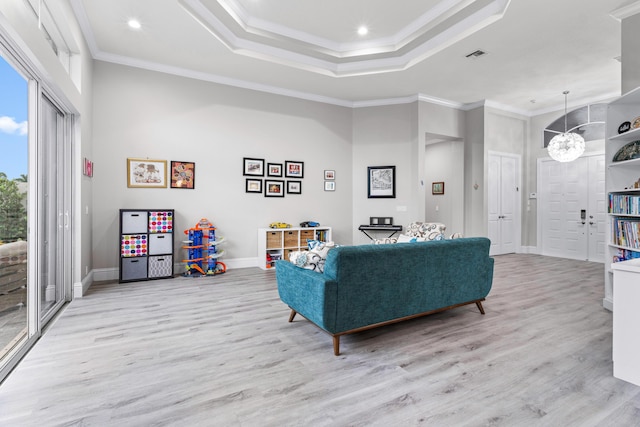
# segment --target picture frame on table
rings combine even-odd
[[[304,162],[300,161],[285,161],[285,177],[290,178],[303,178],[304,174]]]
[[[167,160],[156,160],[136,158],[127,158],[127,187],[132,188],[167,188]]]
[[[284,197],[285,193],[285,182],[282,180],[270,180],[266,179],[264,182],[264,197]]]
[[[247,178],[246,181],[245,193],[257,193],[261,194],[262,192],[262,183],[263,183],[262,179],[255,179]]]
[[[171,188],[195,189],[195,162],[171,161],[170,174],[170,184]]]
[[[395,178],[396,166],[371,166],[367,168],[368,175],[367,178],[368,198],[396,198],[396,187]]]
[[[264,176],[265,172],[264,167],[265,163],[264,159],[253,158],[249,158],[245,157],[243,160],[243,176]]]
[[[301,189],[302,182],[300,181],[288,180],[287,183],[287,194],[301,194],[302,190]]]

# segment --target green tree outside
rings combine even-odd
[[[27,212],[22,203],[23,195],[20,191],[17,182],[8,179],[5,173],[0,172],[0,243],[7,243],[19,240],[26,240],[27,236]],[[26,176],[22,176],[26,181]]]

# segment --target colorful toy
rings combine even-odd
[[[221,274],[226,272],[226,265],[216,259],[224,254],[224,250],[218,250],[217,246],[225,241],[223,237],[216,238],[215,228],[206,218],[202,218],[195,227],[189,228],[183,232],[188,235],[189,240],[182,242],[188,244],[181,247],[187,251],[188,259],[183,260],[186,270],[183,276],[200,276]]]

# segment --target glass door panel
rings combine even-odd
[[[0,117],[0,360],[15,347],[17,343],[27,336],[28,322],[27,272],[28,268],[27,243],[28,160],[28,81],[10,64],[4,59],[0,50]]]

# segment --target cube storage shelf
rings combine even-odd
[[[120,254],[119,283],[173,277],[174,241],[174,210],[170,209],[158,210],[120,209],[120,244],[119,248]]]
[[[258,229],[258,257],[259,267],[265,270],[272,268],[277,260],[282,259],[287,259],[291,251],[307,250],[307,239],[318,240],[326,242],[331,241],[331,227],[312,227],[306,228],[296,227],[294,228],[275,229],[269,228],[262,228]]]

